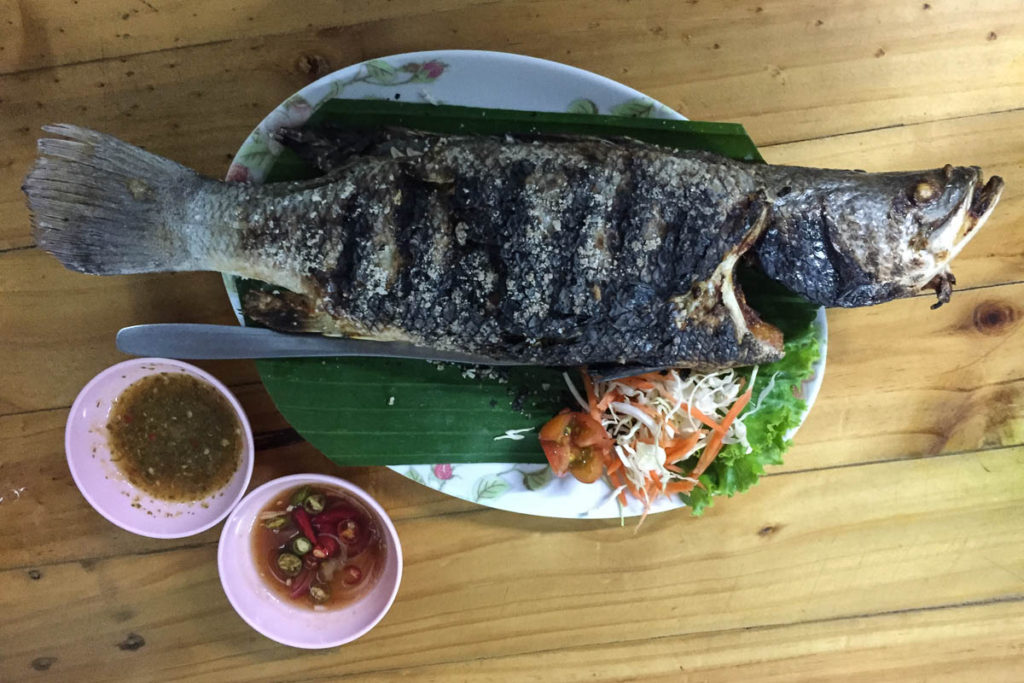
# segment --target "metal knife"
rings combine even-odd
[[[476,355],[430,349],[403,342],[389,342],[282,333],[262,328],[204,324],[172,323],[168,324],[142,324],[121,329],[116,336],[117,348],[123,352],[139,356],[150,356],[183,359],[241,359],[303,357],[383,357],[417,359],[446,362],[488,365],[522,365],[516,362],[496,360]]]
[[[518,361],[499,360],[477,355],[436,350],[402,342],[390,342],[282,333],[263,328],[222,325],[180,323],[136,325],[120,329],[116,338],[117,349],[133,355],[185,359],[248,359],[302,357],[378,357],[411,359],[468,364],[498,366],[525,365]],[[612,380],[640,373],[664,369],[608,365],[588,370],[594,380]]]

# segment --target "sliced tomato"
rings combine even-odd
[[[541,445],[555,474],[560,477],[568,472],[581,482],[591,483],[600,478],[606,461],[610,454],[612,443],[611,439],[601,424],[586,413],[565,410],[543,426],[539,435]]]

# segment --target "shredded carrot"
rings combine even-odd
[[[622,473],[624,482],[631,494],[638,500],[644,500],[644,497],[640,493],[640,492],[626,474]]]
[[[688,433],[686,437],[667,438],[663,439],[660,443],[661,446],[666,449],[676,448],[689,443],[690,439],[694,437]],[[699,438],[699,433],[697,435]]]
[[[629,377],[618,380],[621,383],[631,387],[646,391],[654,389],[655,385],[651,382],[639,377]]]
[[[684,470],[676,465],[672,464],[666,464],[665,467],[669,471],[680,474],[685,474]]]
[[[608,471],[609,478],[615,488],[623,487],[626,485],[625,478],[621,470]],[[618,492],[617,497],[620,503],[624,506],[628,504],[624,488]]]
[[[692,478],[698,478],[712,462],[719,452],[722,446],[723,432],[715,432],[710,438],[703,450],[694,469],[690,475]]]
[[[710,438],[699,458],[696,466],[691,474],[692,477],[697,478],[705,471],[720,451],[722,446],[722,440],[728,428],[751,399],[751,390],[741,395],[731,407],[721,424],[721,428],[715,431]]]
[[[732,423],[747,404],[751,398],[752,390],[748,390],[737,399],[721,422],[720,431],[724,434]]]
[[[598,409],[593,383],[585,367],[581,372],[586,395],[587,402],[590,409],[590,414],[593,419],[600,422],[602,411]]]
[[[676,439],[679,443],[671,447],[666,449],[666,462],[672,464],[684,458],[691,452],[698,442],[701,436],[701,432],[697,431],[690,434],[690,436],[684,439]]]
[[[686,493],[692,491],[695,486],[694,482],[687,480],[675,480],[667,484],[664,490],[665,494]]]
[[[684,403],[679,407],[682,411],[686,412],[700,421],[709,427],[716,430],[720,429],[719,423],[715,421],[695,407],[689,405]]]
[[[606,466],[606,470],[609,475],[613,474],[617,471],[622,467],[622,462],[617,458],[612,458]]]
[[[596,404],[597,409],[602,413],[606,411],[611,403],[621,398],[621,393],[616,389],[612,389],[605,393],[603,397]]]
[[[582,372],[583,382],[588,402],[591,406],[595,405],[596,401],[593,383],[587,372]]]

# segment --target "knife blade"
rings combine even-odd
[[[116,337],[117,348],[123,352],[134,355],[188,359],[242,359],[308,357],[385,357],[486,365],[523,365],[519,362],[496,360],[477,355],[431,349],[403,342],[390,342],[281,333],[269,329],[223,325],[180,323],[144,324],[121,328]]]

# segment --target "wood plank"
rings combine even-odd
[[[50,564],[55,562],[154,552],[216,542],[220,527],[190,538],[173,540],[148,539],[130,534],[114,526],[93,510],[79,493],[67,467],[63,438],[68,410],[58,409],[0,417],[0,515],[9,520],[14,515],[26,524],[0,524],[0,569]],[[434,492],[384,468],[345,468],[336,466],[306,442],[293,436],[260,384],[243,386],[234,391],[253,424],[258,425],[257,450],[250,490],[272,479],[295,473],[327,473],[353,481],[387,505],[391,515],[399,519],[474,509],[475,505]]]
[[[30,5],[12,0],[3,0],[0,4],[0,15],[9,18],[0,25],[0,42],[7,48],[0,52],[0,74],[129,56],[134,54],[176,49],[240,39],[353,27],[357,25],[385,21],[414,22],[431,14],[454,10],[467,11],[474,5],[486,4],[485,0],[430,0],[423,2],[404,0],[383,4],[364,1],[339,3],[328,0],[308,0],[300,12],[283,4],[245,0],[229,3],[200,3],[162,0],[124,3],[113,0],[92,0],[81,5],[73,0],[37,0]]]
[[[707,3],[658,0],[642,4],[546,1],[532,1],[528,10],[512,0],[402,0],[385,3],[312,1],[299,13],[284,5],[252,0],[223,3],[146,2],[45,0],[25,3],[6,0],[8,20],[0,24],[0,73],[125,57],[152,51],[168,51],[182,62],[193,61],[189,49],[214,43],[244,54],[245,42],[273,35],[274,63],[288,67],[301,61],[301,52],[309,47],[326,62],[324,67],[302,66],[323,71],[345,64],[353,46],[371,56],[438,47],[502,49],[564,61],[621,80],[696,118],[742,120],[760,141],[799,139],[890,125],[1019,107],[1024,78],[1015,60],[1024,49],[1020,0],[984,3],[891,3],[884,0],[778,4],[741,1]]]
[[[572,682],[642,680],[646,682],[705,683],[744,681],[774,682],[899,681],[958,682],[971,679],[1009,683],[1019,681],[1021,654],[1024,649],[1024,603],[1017,601],[922,610],[904,613],[659,638],[655,641],[629,641],[597,646],[578,647],[506,657],[453,662],[433,666],[360,674],[361,682],[391,681],[400,673],[403,681],[458,681],[476,683],[519,680]]]
[[[489,510],[397,521],[406,554],[404,583],[393,609],[377,629],[346,648],[312,655],[273,644],[250,630],[230,609],[217,580],[214,546],[40,567],[38,580],[23,569],[2,572],[0,636],[5,644],[0,673],[4,680],[23,677],[33,659],[56,656],[50,669],[67,678],[144,675],[152,678],[223,677],[253,680],[346,675],[576,649],[594,653],[616,642],[679,638],[733,631],[734,642],[760,642],[748,629],[789,624],[818,625],[819,640],[787,647],[794,656],[821,648],[830,621],[946,605],[1018,599],[1024,579],[1024,447],[961,456],[843,468],[774,477],[740,501],[718,507],[700,520],[669,514],[651,517],[637,534],[612,522],[578,522],[521,516]],[[826,648],[879,647],[868,628],[837,628]],[[751,649],[730,655],[698,647],[693,650],[707,663],[732,656],[750,662]],[[117,648],[132,632],[146,641],[143,657]],[[969,629],[981,639],[997,621],[986,617]],[[905,647],[928,642],[927,631],[906,635]],[[950,639],[952,625],[936,631],[936,637]]]
[[[759,145],[1019,107],[1024,87],[1022,71],[1013,67],[1013,57],[1021,53],[1024,31],[1006,29],[1002,39],[985,41],[990,28],[1023,21],[1021,12],[1001,12],[997,2],[990,11],[961,11],[955,32],[946,21],[954,6],[936,3],[932,10],[912,12],[879,0],[870,7],[848,1],[839,10],[803,5],[771,7],[758,14],[745,4],[730,5],[723,16],[720,3],[687,4],[667,2],[641,14],[627,3],[590,8],[597,26],[585,35],[574,33],[566,56],[550,46],[565,43],[564,26],[583,25],[577,10],[562,2],[537,3],[539,12],[524,12],[512,2],[471,5],[462,12],[439,12],[408,20],[385,20],[343,29],[305,30],[272,38],[257,36],[135,55],[105,52],[105,59],[5,76],[0,103],[0,168],[22,176],[30,166],[40,124],[65,120],[107,131],[213,175],[221,175],[244,136],[279,102],[323,72],[382,54],[435,46],[424,37],[458,31],[457,46],[484,48],[506,45],[530,54],[563,59],[639,87],[693,118],[743,122]],[[1011,160],[1021,158],[1019,127],[995,135],[985,121],[933,163],[945,164],[951,155],[988,166],[993,151]],[[0,188],[0,250],[30,244],[22,195],[14,182]],[[119,4],[116,11],[94,11],[90,16],[120,24],[143,21],[144,7],[126,23],[118,18],[126,10]],[[245,16],[219,3],[206,3],[202,25],[224,28],[205,13]],[[82,21],[84,38],[110,48],[95,25]],[[728,40],[720,36],[733,22],[753,22]],[[64,0],[46,0],[42,7],[79,12]],[[269,22],[280,21],[283,7],[257,12]],[[154,27],[183,33],[178,24],[154,17]],[[875,42],[888,45],[885,59],[871,57]],[[883,163],[885,169],[924,164],[905,156],[903,164]],[[812,26],[815,10],[831,18],[821,27]],[[767,52],[737,49],[752,42],[766,46]],[[201,11],[182,3],[161,11]],[[63,15],[40,23],[61,26],[69,23]],[[807,42],[781,37],[808,34]],[[910,136],[892,147],[906,150]],[[935,31],[942,39],[940,50],[933,45]],[[863,167],[855,154],[846,164]],[[816,164],[817,154],[810,154],[803,163]],[[984,148],[974,141],[991,134]],[[716,40],[727,47],[710,49]]]
[[[1024,283],[955,293],[951,302],[937,311],[929,310],[930,299],[920,297],[866,309],[829,311],[829,342],[825,380],[817,401],[787,456],[785,469],[808,469],[895,458],[921,456],[1024,443],[1024,368],[1019,360],[1024,356]]]
[[[87,276],[67,271],[49,255],[34,249],[0,254],[0,325],[5,333],[0,339],[0,355],[4,380],[0,393],[0,415],[69,405],[87,381],[104,368],[130,357],[116,350],[115,335],[119,328],[145,322],[192,322],[235,323],[220,277],[213,274],[166,274],[132,277],[103,277]],[[252,361],[240,360],[197,363],[231,385],[258,381]]]

